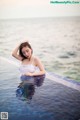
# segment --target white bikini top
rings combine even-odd
[[[28,72],[32,72],[31,73],[39,71],[39,68],[36,66],[32,64],[24,65],[22,63],[19,69],[22,75],[23,74],[24,74]]]

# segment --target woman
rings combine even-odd
[[[12,53],[12,56],[21,61],[22,63],[20,69],[20,70],[22,74],[21,77],[22,75],[22,79],[27,79],[24,77],[29,76],[36,76],[45,75],[45,70],[43,66],[43,65],[38,57],[33,56],[33,51],[31,46],[28,42],[24,42],[22,43],[16,47]]]

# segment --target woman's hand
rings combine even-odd
[[[28,72],[23,75],[29,76],[33,76],[33,73],[29,72]]]

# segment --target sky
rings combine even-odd
[[[37,17],[49,17],[64,16],[80,16],[80,4],[52,4],[51,5],[50,0],[0,0],[0,19],[15,18],[22,18]],[[60,1],[62,0],[57,0]]]

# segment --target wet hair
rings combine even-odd
[[[31,45],[27,42],[24,42],[23,44],[22,42],[19,48],[19,54],[23,59],[21,60],[27,59],[27,57],[23,55],[22,50],[24,47],[28,47],[32,50],[32,54],[33,52]]]

